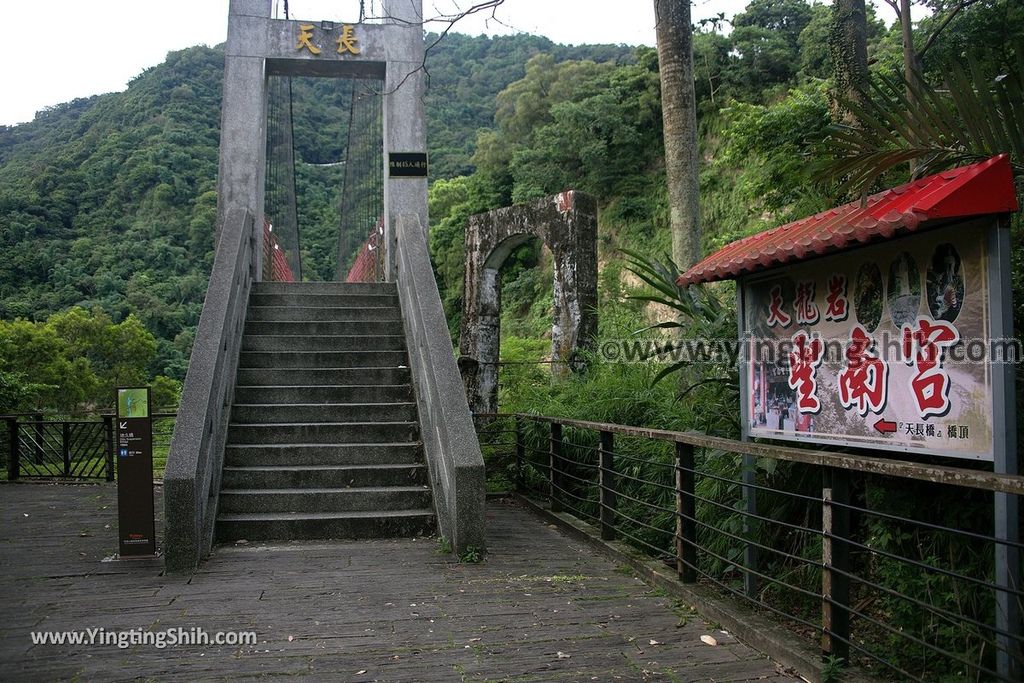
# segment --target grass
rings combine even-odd
[[[468,546],[459,556],[459,563],[465,563],[476,564],[482,562],[483,558],[483,555],[481,550],[474,546]]]

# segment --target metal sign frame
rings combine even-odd
[[[783,266],[737,278],[737,313],[739,338],[741,342],[739,381],[741,401],[741,431],[744,439],[760,438],[819,445],[827,445],[888,452],[898,452],[921,456],[938,456],[973,462],[996,462],[1008,448],[1006,430],[999,425],[1015,424],[1015,400],[1010,400],[1007,413],[1002,405],[993,415],[992,449],[984,454],[966,453],[962,451],[911,446],[895,443],[886,445],[839,437],[820,438],[811,433],[794,432],[783,435],[770,435],[750,432],[750,404],[751,388],[749,374],[750,359],[746,324],[748,311],[745,290],[752,282],[777,278],[788,269]],[[988,292],[988,309],[985,322],[989,339],[1004,339],[1012,336],[1013,328],[1011,298],[1008,294],[1010,270],[1009,259],[1009,231],[996,216],[984,219],[972,219],[962,224],[976,226],[985,232],[979,238],[985,240],[985,275]],[[1013,365],[1003,363],[993,369],[990,365],[991,399],[995,409],[1003,395],[1013,396],[1014,378]],[[954,223],[902,237],[891,242],[895,251],[903,240],[914,239],[939,230],[961,225]],[[842,253],[851,255],[878,245],[874,244],[858,247]],[[839,253],[820,258],[835,258]],[[1016,451],[1015,445],[1010,444],[1012,452]],[[1000,413],[1006,422],[1000,422]]]
[[[1017,495],[995,492],[994,497],[994,538],[995,584],[1002,589],[995,592],[996,613],[997,671],[1009,678],[1019,673],[1014,653],[1018,653],[1020,648],[1015,635],[1021,632],[1021,606],[1013,591],[1019,588],[1021,573],[1020,555],[1019,502]],[[1010,279],[1011,271],[1009,218],[1003,215],[989,217],[980,238],[985,240],[988,301],[987,333],[990,340],[1011,338],[1014,330]],[[1001,474],[1018,474],[1016,393],[1014,365],[1004,360],[998,365],[990,365],[993,431],[991,460],[995,472]],[[879,452],[899,452],[950,457],[971,462],[988,462],[983,459],[935,450],[894,445],[888,448],[837,439],[825,441],[799,437],[793,434],[782,440],[850,447]],[[740,355],[739,381],[743,440],[753,440],[749,427],[749,402],[750,392],[748,366],[752,361],[745,352]],[[758,279],[779,274],[783,267],[737,279],[736,297],[739,339],[744,340],[746,321],[745,286],[753,276]],[[744,485],[745,508],[749,512],[757,512],[756,491]],[[745,457],[744,484],[753,483],[753,476],[746,475],[753,466],[752,458]],[[747,562],[756,562],[755,548],[747,546]],[[866,247],[860,247],[849,252],[854,253]],[[976,218],[963,224],[977,223]]]
[[[119,556],[123,558],[134,557],[153,557],[156,553],[155,513],[153,485],[152,392],[149,386],[131,386],[115,388],[115,459],[117,466]],[[125,391],[145,391],[146,401],[146,415],[137,417],[121,415],[121,394]]]

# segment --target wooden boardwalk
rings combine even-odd
[[[303,676],[339,681],[798,681],[760,654],[674,605],[671,600],[511,502],[492,501],[489,508],[490,555],[482,564],[460,564],[439,553],[437,539],[221,546],[193,577],[162,576],[159,561],[102,562],[116,547],[116,491],[112,485],[51,485],[0,484],[0,680],[246,679]],[[113,631],[132,629],[202,628],[208,632],[254,630],[259,638],[255,646],[180,646],[167,648],[31,644],[31,631],[77,631],[98,627]],[[703,644],[701,635],[712,635],[719,645]]]

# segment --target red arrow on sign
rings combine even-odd
[[[897,423],[893,421],[888,421],[880,418],[874,425],[874,428],[881,433],[895,433],[897,430]]]

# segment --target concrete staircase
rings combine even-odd
[[[435,519],[422,448],[397,293],[393,284],[300,283],[258,283],[253,286],[242,343],[216,522],[216,536],[218,541],[353,538],[418,535],[433,532]]]

